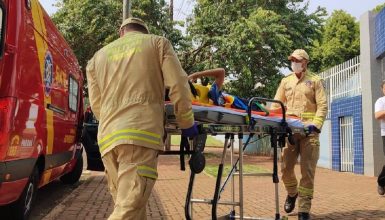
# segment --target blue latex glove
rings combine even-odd
[[[182,133],[182,137],[183,136],[192,138],[198,135],[198,130],[197,125],[195,122],[192,127],[185,129],[181,129]]]
[[[306,127],[305,128],[306,133],[310,134],[313,133],[320,133],[320,130],[314,125],[309,125]]]

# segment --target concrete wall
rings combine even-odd
[[[325,120],[324,125],[323,123],[322,131],[320,135],[320,157],[317,165],[320,167],[331,169],[332,165],[332,158],[331,154],[332,150],[331,145],[331,121],[329,120]]]
[[[371,12],[368,12],[360,17],[360,38],[361,60],[362,86],[362,117],[364,134],[363,135],[364,157],[364,175],[374,176],[377,175],[385,162],[385,158],[382,152],[382,142],[380,134],[379,124],[374,118],[374,104],[377,99],[382,96],[381,87],[381,83],[383,75],[381,65],[382,60],[376,59],[375,52],[375,14]]]

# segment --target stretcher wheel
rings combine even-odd
[[[190,168],[192,171],[192,172],[197,174],[202,172],[205,167],[205,158],[202,152],[197,152],[193,154],[192,155],[189,161]]]

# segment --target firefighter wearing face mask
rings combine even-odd
[[[314,186],[314,180],[316,165],[319,158],[319,133],[321,129],[328,110],[326,98],[322,79],[318,76],[312,73],[307,70],[307,65],[309,61],[309,57],[305,50],[301,49],[296,49],[288,58],[291,62],[292,73],[284,78],[282,80],[277,91],[274,99],[282,101],[285,105],[287,115],[293,115],[301,118],[309,135],[294,135],[295,144],[293,145],[287,142],[287,146],[284,148],[282,156],[282,179],[288,194],[284,205],[284,209],[288,214],[294,210],[297,197],[299,197],[298,212],[298,219],[303,220],[310,219],[311,199],[313,198]],[[300,155],[300,164],[302,177],[299,184],[294,172],[294,167],[298,159]],[[278,110],[280,106],[274,103],[271,108]]]

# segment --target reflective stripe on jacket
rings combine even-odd
[[[321,129],[326,116],[328,111],[327,102],[322,79],[318,76],[314,74],[307,71],[302,76],[299,80],[294,73],[291,74],[282,79],[280,84],[278,88],[274,99],[282,101],[286,105],[287,111],[285,112],[289,115],[294,115],[300,117],[302,121],[306,124],[314,124],[317,128]],[[274,109],[280,108],[279,104],[273,103],[271,108]]]
[[[192,126],[194,120],[191,105],[190,90],[187,77],[169,41],[163,37],[135,32],[131,32],[109,44],[97,52],[87,65],[87,76],[90,102],[92,110],[99,121],[98,140],[102,155],[119,144],[134,144],[159,150],[163,148],[164,114],[164,107],[165,87],[170,88],[169,96],[175,107],[176,118],[181,128],[188,128]]]

